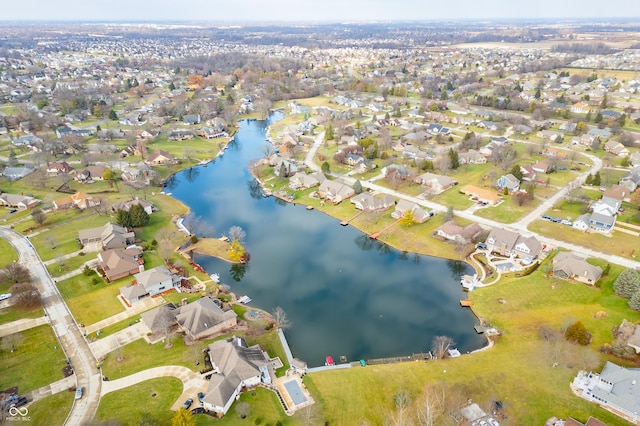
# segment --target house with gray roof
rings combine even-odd
[[[396,205],[394,212],[392,212],[391,216],[396,219],[402,218],[406,213],[410,211],[413,215],[413,221],[417,223],[423,223],[427,221],[432,215],[426,210],[421,207],[417,204],[410,201],[404,199],[400,199]]]
[[[335,204],[338,204],[356,194],[353,188],[347,184],[337,180],[333,180],[325,179],[320,185],[318,191],[318,195],[322,198]]]
[[[135,240],[135,233],[130,231],[126,228],[111,222],[110,222],[101,227],[80,230],[78,234],[78,240],[83,246],[92,245],[90,244],[97,245],[104,250],[124,247],[133,244]]]
[[[590,208],[592,212],[605,215],[612,216],[616,215],[620,208],[621,204],[617,199],[608,196],[604,196],[599,200],[591,204]]]
[[[36,206],[41,201],[33,197],[24,195],[16,194],[4,193],[0,193],[0,206],[18,209],[19,210],[24,210],[32,208]]]
[[[187,336],[194,340],[211,337],[217,334],[221,334],[226,330],[228,330],[237,325],[237,316],[233,310],[223,311],[210,297],[204,297],[186,305],[180,306],[176,316],[177,323]]]
[[[458,243],[466,244],[474,242],[478,236],[482,233],[483,229],[479,224],[473,223],[463,227],[457,224],[454,220],[446,222],[436,229],[436,235],[446,240]]]
[[[610,233],[614,226],[616,221],[616,216],[612,216],[598,213],[592,213],[589,219],[589,228],[594,231],[599,232],[606,234]]]
[[[350,199],[351,202],[357,209],[370,212],[373,211],[383,211],[394,205],[395,205],[395,199],[390,195],[375,196],[366,192],[364,192],[355,196]]]
[[[600,374],[590,372],[580,371],[570,385],[575,393],[588,401],[593,402],[616,415],[634,424],[640,424],[640,368],[626,368],[607,361]]]
[[[290,178],[290,183],[295,186],[305,188],[311,188],[320,185],[326,178],[322,172],[316,172],[307,174],[303,171],[299,171]]]
[[[567,280],[575,280],[586,284],[593,285],[601,278],[603,272],[602,268],[590,264],[582,257],[575,253],[569,252],[560,252],[553,258],[553,276],[556,277]]]
[[[235,336],[229,339],[217,341],[209,345],[209,354],[214,373],[211,377],[203,401],[204,408],[221,416],[225,415],[239,395],[243,388],[253,388],[262,383],[269,385],[275,378],[275,374],[267,354],[257,345],[249,347],[244,339]]]
[[[636,165],[620,180],[619,184],[623,186],[628,189],[632,192],[636,190],[640,185],[640,165]]]
[[[177,289],[180,287],[182,277],[173,274],[164,266],[157,266],[157,267],[135,274],[134,284],[120,288],[120,293],[125,300],[130,304],[134,303],[143,298],[149,296],[154,296],[174,288]]]
[[[34,171],[34,169],[24,166],[19,166],[17,167],[6,167],[2,173],[4,177],[11,181],[15,181],[20,179],[28,175]]]
[[[498,189],[502,191],[506,188],[510,193],[518,191],[520,188],[520,183],[519,179],[514,176],[513,174],[509,173],[509,174],[501,176],[497,181],[496,185]]]
[[[503,256],[514,258],[520,258],[525,263],[530,263],[537,258],[542,249],[542,245],[534,236],[526,237],[519,234],[519,233],[500,228],[493,228],[490,232],[485,242],[489,251],[498,253]]]
[[[427,172],[423,174],[418,176],[414,180],[414,182],[425,187],[430,189],[432,194],[437,194],[441,193],[457,184],[455,180],[447,176],[434,174],[434,173]]]

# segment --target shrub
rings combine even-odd
[[[592,335],[587,330],[582,321],[576,321],[568,327],[565,333],[565,338],[569,341],[583,345],[588,345],[591,341]]]

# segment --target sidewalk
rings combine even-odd
[[[33,328],[45,324],[49,324],[49,318],[46,316],[33,319],[20,319],[6,324],[0,325],[0,338],[9,335]]]
[[[47,397],[76,387],[76,378],[74,374],[70,376],[42,387],[26,393],[27,398],[32,402],[38,401]]]
[[[145,325],[141,322],[138,322],[120,331],[89,343],[89,346],[95,357],[98,360],[109,353],[134,341],[145,337],[147,332],[149,331]]]

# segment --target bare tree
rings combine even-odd
[[[243,244],[246,237],[246,232],[239,226],[232,226],[229,230],[229,236],[232,241],[237,241],[241,244]]]
[[[188,229],[191,234],[202,237],[213,236],[214,232],[214,227],[201,217],[193,214],[190,214],[185,217],[183,222],[184,226]]]
[[[242,402],[237,403],[236,408],[236,412],[242,419],[246,418],[249,414],[251,410],[251,405],[247,402],[244,401]]]
[[[40,209],[36,209],[31,212],[31,216],[34,221],[38,226],[39,227],[43,225],[46,220],[46,214]]]
[[[29,270],[22,265],[18,263],[11,263],[3,267],[0,271],[0,283],[5,284],[12,284],[26,282],[30,282],[30,274]]]
[[[420,398],[416,402],[416,407],[418,424],[422,426],[433,426],[441,424],[441,417],[444,413],[444,397],[445,395],[444,386],[440,392],[434,387],[424,388]]]
[[[436,359],[440,359],[444,358],[447,354],[447,350],[452,347],[456,343],[454,343],[453,339],[447,336],[437,336],[432,339],[431,350],[432,354]]]
[[[291,327],[291,323],[288,318],[284,310],[279,306],[274,309],[273,314],[274,321],[276,328],[280,328],[280,329],[284,330]]]
[[[58,242],[57,238],[53,235],[48,235],[44,238],[47,245],[51,250],[54,250],[57,246]]]

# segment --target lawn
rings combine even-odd
[[[72,271],[78,269],[84,268],[84,264],[89,261],[95,260],[97,256],[96,253],[86,253],[80,252],[84,255],[80,255],[67,259],[47,265],[47,269],[52,277],[57,277]]]
[[[18,256],[17,253],[11,244],[6,240],[0,237],[0,269],[7,265],[18,260]]]
[[[170,424],[174,413],[170,408],[180,396],[183,390],[183,385],[179,379],[166,377],[148,380],[115,392],[109,393],[101,398],[95,418],[99,422],[106,422],[117,419],[118,424],[128,425],[141,424],[143,414],[149,415],[156,421],[152,424]]]
[[[408,390],[414,400],[419,397],[426,386],[435,384],[446,388],[448,394],[457,394],[462,401],[471,398],[487,411],[491,400],[502,400],[510,424],[540,424],[553,415],[563,418],[570,416],[585,421],[591,414],[610,424],[620,424],[620,419],[574,396],[567,385],[581,367],[600,368],[604,360],[598,353],[598,347],[611,340],[611,329],[625,318],[632,321],[640,320],[640,313],[630,311],[623,300],[612,294],[612,280],[621,268],[612,267],[611,278],[603,280],[602,289],[545,278],[541,271],[524,278],[509,278],[496,285],[476,290],[470,295],[474,302],[475,310],[503,332],[494,348],[468,356],[440,361],[395,364],[313,373],[307,376],[306,382],[313,395],[323,406],[325,419],[331,424],[383,424],[394,410],[393,395],[400,389]],[[594,335],[593,342],[587,349],[569,344],[564,344],[565,352],[554,369],[549,349],[538,336],[538,327],[544,325],[558,329],[567,318],[580,319]],[[595,319],[594,314],[602,309],[609,317]],[[503,299],[505,303],[498,303],[497,299]]]
[[[43,325],[2,338],[2,344],[0,348],[0,389],[6,389],[13,386],[18,386],[21,393],[33,390],[64,378],[62,369],[65,365],[66,357],[59,344],[50,325]],[[16,352],[11,352],[11,344],[15,344]],[[29,374],[29,372],[37,372],[37,374]]]
[[[31,404],[28,408],[29,412],[28,415],[31,419],[32,424],[45,424],[53,426],[63,425],[72,407],[74,399],[74,392],[69,391],[65,392],[63,391],[40,400]]]
[[[128,277],[110,284],[105,284],[101,279],[97,284],[93,284],[92,278],[96,276],[88,277],[80,274],[57,283],[57,286],[78,323],[91,324],[123,311],[125,309],[116,297],[119,292],[119,288],[130,281],[132,277]]]
[[[290,417],[286,416],[278,399],[277,395],[273,392],[263,388],[257,388],[257,389],[241,394],[239,401],[235,401],[226,416],[219,420],[213,421],[211,417],[204,415],[198,415],[194,416],[197,425],[201,426],[214,424],[227,425],[256,425],[260,424],[271,425],[292,425],[303,424],[300,420],[299,415],[295,417]],[[236,411],[236,408],[239,402],[245,402],[249,404],[250,408],[249,413],[245,419],[240,418]]]
[[[44,316],[44,311],[40,303],[38,305],[32,308],[21,308],[14,306],[12,306],[0,309],[0,324],[4,324],[15,321],[19,319],[26,318],[38,318]],[[7,292],[0,288],[0,293]]]
[[[540,202],[537,198],[520,206],[517,202],[515,196],[503,196],[503,202],[494,207],[477,210],[474,214],[478,216],[488,218],[503,223],[511,223],[515,222],[527,213],[536,207]]]

